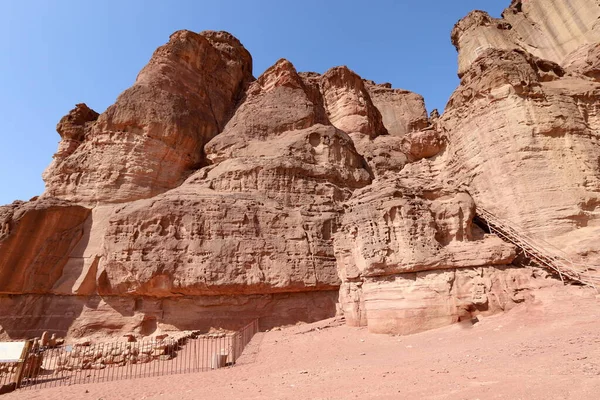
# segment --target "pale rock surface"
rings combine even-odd
[[[570,256],[589,256],[588,262],[598,263],[599,243],[573,246],[582,239],[597,237],[600,227],[600,121],[598,114],[599,84],[588,79],[569,76],[556,64],[538,59],[522,51],[488,50],[482,58],[478,59],[464,75],[460,86],[449,101],[447,109],[439,123],[443,131],[447,133],[449,158],[447,174],[461,182],[465,182],[477,204],[534,236],[564,251]]]
[[[513,261],[515,254],[513,247],[494,236],[483,235],[480,231],[473,234],[472,220],[474,216],[475,204],[469,195],[465,193],[439,197],[431,200],[413,193],[406,193],[400,185],[393,187],[388,180],[358,191],[348,205],[336,243],[337,258],[341,277],[354,279],[360,276],[381,276],[436,269],[486,265],[509,264]]]
[[[472,221],[476,204],[494,213],[510,224],[531,234],[550,250],[580,260],[598,264],[600,252],[596,238],[600,232],[598,204],[600,165],[597,119],[598,87],[590,78],[595,78],[595,47],[599,40],[597,18],[600,14],[597,2],[514,2],[501,19],[494,19],[482,12],[473,12],[456,25],[451,37],[459,52],[459,75],[462,83],[450,100],[444,115],[429,121],[432,127],[423,129],[416,135],[427,135],[412,152],[397,142],[370,141],[352,134],[358,149],[364,153],[377,179],[369,187],[355,191],[347,206],[336,240],[336,256],[341,279],[340,304],[351,325],[368,325],[372,332],[410,333],[443,325],[458,320],[462,309],[490,312],[509,308],[523,299],[515,298],[510,293],[528,293],[553,281],[529,271],[506,266],[515,258],[514,248],[493,236],[485,235]],[[479,279],[497,284],[474,284]]]
[[[570,54],[564,61],[565,69],[569,71],[587,76],[597,81],[600,81],[600,43],[592,43],[594,44],[585,45]]]
[[[459,77],[466,73],[473,62],[488,49],[512,50],[517,49],[526,51],[539,58],[546,59],[562,64],[569,54],[576,51],[583,46],[600,42],[600,3],[596,0],[513,0],[509,8],[504,11],[501,19],[497,19],[482,11],[474,11],[457,23],[452,32],[452,41],[458,51]]]
[[[448,270],[425,271],[385,277],[367,279],[362,287],[363,296],[362,304],[352,304],[352,311],[357,310],[367,316],[369,331],[377,333],[411,334],[458,322],[470,323],[472,318],[478,315],[486,316],[503,311],[508,311],[520,303],[533,300],[535,291],[544,287],[557,285],[555,280],[547,279],[547,272],[538,269],[503,266],[486,266],[477,268],[459,268]]]
[[[505,267],[515,259],[515,248],[493,235],[487,235],[472,223],[476,205],[467,193],[455,192],[444,193],[435,190],[409,191],[407,184],[418,188],[419,180],[383,180],[356,192],[349,202],[335,241],[338,270],[343,282],[340,292],[340,305],[349,323],[353,325],[367,325],[372,332],[408,334],[456,322],[461,308],[471,309],[476,300],[468,301],[472,289],[466,284],[453,286],[448,277],[477,275],[468,271],[478,271],[481,276],[493,274],[499,279],[513,269]],[[507,299],[501,305],[489,305],[484,301],[482,310],[492,312],[512,306]],[[501,291],[515,291],[525,288],[522,283],[508,280]],[[492,289],[492,284],[481,288],[481,295],[488,295]],[[444,288],[424,292],[423,286]],[[423,283],[417,277],[428,276]],[[460,303],[455,300],[465,297]],[[426,160],[422,164],[431,164]]]

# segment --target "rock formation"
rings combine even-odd
[[[590,263],[600,264],[600,243],[597,239],[600,232],[600,161],[599,156],[600,122],[598,118],[599,84],[594,78],[597,68],[594,64],[595,50],[600,42],[600,4],[596,1],[554,1],[549,5],[543,1],[514,2],[504,13],[504,19],[496,24],[513,26],[508,31],[480,23],[490,17],[476,11],[457,24],[453,32],[453,40],[459,52],[459,59],[470,52],[469,43],[489,37],[481,33],[495,30],[507,40],[516,34],[518,38],[500,45],[490,39],[480,57],[469,64],[461,64],[462,82],[450,100],[439,125],[449,138],[448,174],[468,185],[470,193],[478,205],[518,225],[573,257],[581,257]],[[474,24],[474,18],[480,21],[477,28],[465,29]],[[532,27],[544,34],[535,35]]]
[[[121,94],[115,103],[99,116],[84,105],[79,105],[59,122],[58,129],[62,141],[52,163],[45,172],[46,195],[90,205],[101,203],[118,203],[152,197],[180,185],[190,171],[206,164],[203,146],[223,129],[245,87],[252,76],[252,58],[236,38],[225,32],[203,32],[199,34],[187,31],[180,31],[173,34],[167,44],[157,49],[148,64],[139,74],[134,85]]]
[[[176,330],[206,330],[213,326],[234,329],[258,317],[262,328],[326,318],[342,312],[350,325],[367,325],[372,332],[407,334],[470,318],[473,314],[499,312],[534,297],[536,288],[561,282],[539,268],[523,265],[519,249],[474,222],[478,207],[486,209],[568,256],[592,264],[600,264],[600,52],[600,7],[596,1],[514,1],[499,20],[477,10],[455,25],[451,38],[459,53],[460,84],[440,117],[436,110],[428,117],[422,96],[363,79],[347,67],[335,67],[325,73],[297,72],[292,63],[281,59],[256,79],[252,77],[251,57],[238,40],[225,32],[177,32],[155,53],[132,87],[101,115],[80,103],[56,126],[62,142],[44,176],[47,191],[38,198],[0,207],[0,335],[13,338],[32,337],[44,332],[75,337],[130,334],[147,335]]]
[[[472,63],[488,49],[511,50],[522,50],[540,58],[563,64],[572,53],[581,51],[582,47],[600,42],[600,26],[598,19],[600,3],[596,0],[512,0],[511,4],[502,14],[501,20],[493,18],[483,11],[474,11],[457,23],[452,33],[452,41],[458,51],[459,76],[463,75],[470,67]]]

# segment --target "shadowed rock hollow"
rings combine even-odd
[[[517,248],[473,222],[479,206],[566,254],[589,264],[600,264],[600,83],[599,79],[600,7],[596,1],[514,1],[499,20],[476,10],[455,25],[451,38],[458,51],[460,84],[440,117],[428,118],[422,96],[363,79],[347,67],[335,67],[323,74],[297,71],[291,62],[281,59],[256,79],[252,75],[252,58],[239,41],[228,33],[177,31],[154,54],[132,85],[101,115],[80,103],[56,126],[61,140],[53,161],[44,174],[47,189],[39,198],[0,207],[0,335],[12,338],[33,337],[45,330],[73,337],[134,333],[145,335],[182,329],[236,328],[258,317],[263,328],[342,315],[350,325],[367,325],[372,332],[407,334],[452,323],[473,314],[498,312],[535,297],[535,289],[559,282],[542,269],[525,265]]]

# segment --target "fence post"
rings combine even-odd
[[[21,355],[15,375],[14,381],[15,385],[15,389],[19,388],[22,382],[26,368],[29,352],[31,349],[33,341],[31,340],[26,341],[23,349]]]
[[[237,361],[238,356],[239,356],[238,352],[240,345],[240,332],[236,332],[233,336],[233,345],[232,347],[233,351],[232,364],[235,365]]]

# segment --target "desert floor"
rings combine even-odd
[[[21,399],[67,400],[72,399],[171,399],[176,400],[199,399],[509,399],[600,399],[600,297],[594,290],[575,287],[552,287],[537,292],[535,302],[520,305],[509,312],[485,318],[471,327],[456,325],[409,336],[371,335],[366,329],[348,327],[335,319],[257,334],[236,367],[209,372],[36,390],[22,390],[2,396],[2,400]]]

